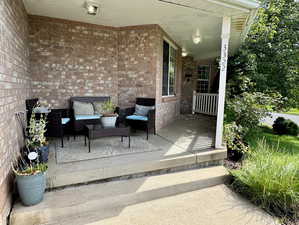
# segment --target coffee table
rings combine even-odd
[[[85,125],[86,130],[85,135],[85,146],[87,145],[86,140],[87,137],[88,139],[88,152],[90,152],[90,150],[91,140],[98,139],[102,137],[116,136],[120,136],[121,138],[121,142],[123,142],[123,137],[128,137],[129,141],[128,147],[130,148],[130,127],[121,124],[117,127],[106,128],[104,127],[100,124],[87,124],[89,125]]]

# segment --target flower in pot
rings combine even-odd
[[[26,141],[26,145],[29,149],[33,151],[37,151],[39,154],[39,158],[40,162],[44,163],[48,161],[49,149],[48,143],[45,136],[46,130],[46,123],[47,123],[45,115],[41,114],[39,119],[36,119],[35,113],[32,113],[31,116],[29,123],[28,132],[28,137]]]
[[[115,112],[116,105],[109,100],[109,101],[104,102],[102,105],[102,113],[101,122],[103,127],[115,127],[116,121],[116,120],[118,116]]]
[[[17,164],[18,165],[13,166],[13,170],[16,177],[17,186],[20,197],[23,204],[28,206],[37,204],[42,201],[44,194],[46,186],[46,176],[45,174],[48,168],[46,164],[39,162],[38,152],[31,152],[27,149],[27,158],[22,155]]]

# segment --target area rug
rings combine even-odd
[[[131,139],[131,146],[132,147],[128,148],[128,138],[124,137],[123,142],[121,142],[120,137],[107,137],[94,140],[91,141],[91,151],[92,152],[88,153],[88,146],[85,146],[84,141],[84,137],[77,137],[75,141],[71,138],[69,141],[65,141],[65,145],[63,149],[59,146],[56,147],[56,159],[57,163],[67,163],[88,160],[117,156],[129,154],[133,154],[147,152],[158,151],[162,150],[160,147],[152,145],[143,137],[133,136]]]

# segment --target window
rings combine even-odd
[[[167,41],[163,41],[163,69],[162,92],[162,96],[170,96],[175,95],[175,89],[176,69],[176,49],[170,45]]]
[[[204,93],[208,93],[209,91],[209,84],[210,70],[210,66],[208,65],[200,65],[199,67],[198,65],[197,78],[197,86],[196,88],[197,92]]]

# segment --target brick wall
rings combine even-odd
[[[40,98],[43,103],[52,107],[67,107],[68,99],[72,96],[111,96],[114,102],[117,103],[118,77],[117,71],[118,63],[118,32],[114,28],[51,18],[35,16],[29,16],[30,30],[30,55],[31,71],[33,82],[33,95]]]
[[[172,39],[157,25],[145,25],[115,28],[95,25],[37,16],[30,16],[30,58],[33,83],[33,95],[40,98],[43,103],[52,107],[67,107],[67,102],[70,96],[103,95],[110,95],[120,107],[133,106],[136,97],[152,97],[157,99],[157,129],[163,127],[178,117],[181,85],[181,51],[178,45],[178,62],[175,98],[168,102],[162,99],[162,72],[163,38]]]
[[[180,110],[182,114],[187,114],[192,112],[192,108],[193,90],[195,90],[196,86],[196,64],[197,62],[190,56],[188,56],[183,58],[183,63],[182,82],[182,87],[181,85],[182,91],[182,96]]]
[[[136,97],[150,97],[155,98],[156,88],[156,78],[157,56],[157,44],[159,40],[160,28],[156,25],[142,25],[144,26],[139,26],[119,28],[119,55],[118,62],[119,84],[119,106],[132,106]]]
[[[11,163],[15,158],[23,142],[20,128],[15,118],[15,112],[20,111],[25,109],[25,99],[30,96],[30,88],[29,61],[28,36],[28,21],[26,12],[23,5],[22,1],[18,0],[1,0],[0,3],[0,224],[4,224],[10,208],[11,200],[11,193],[12,189],[10,185],[11,177]]]
[[[158,54],[157,52],[158,57],[156,71],[157,76],[156,83],[156,129],[158,130],[166,126],[178,118],[180,114],[181,89],[182,65],[181,49],[171,38],[167,33],[160,29],[158,42],[156,43]],[[162,67],[163,59],[163,42],[164,38],[172,42],[177,48],[177,62],[176,75],[175,86],[176,84],[175,91],[175,96],[171,97],[162,97],[162,85],[163,71]]]

